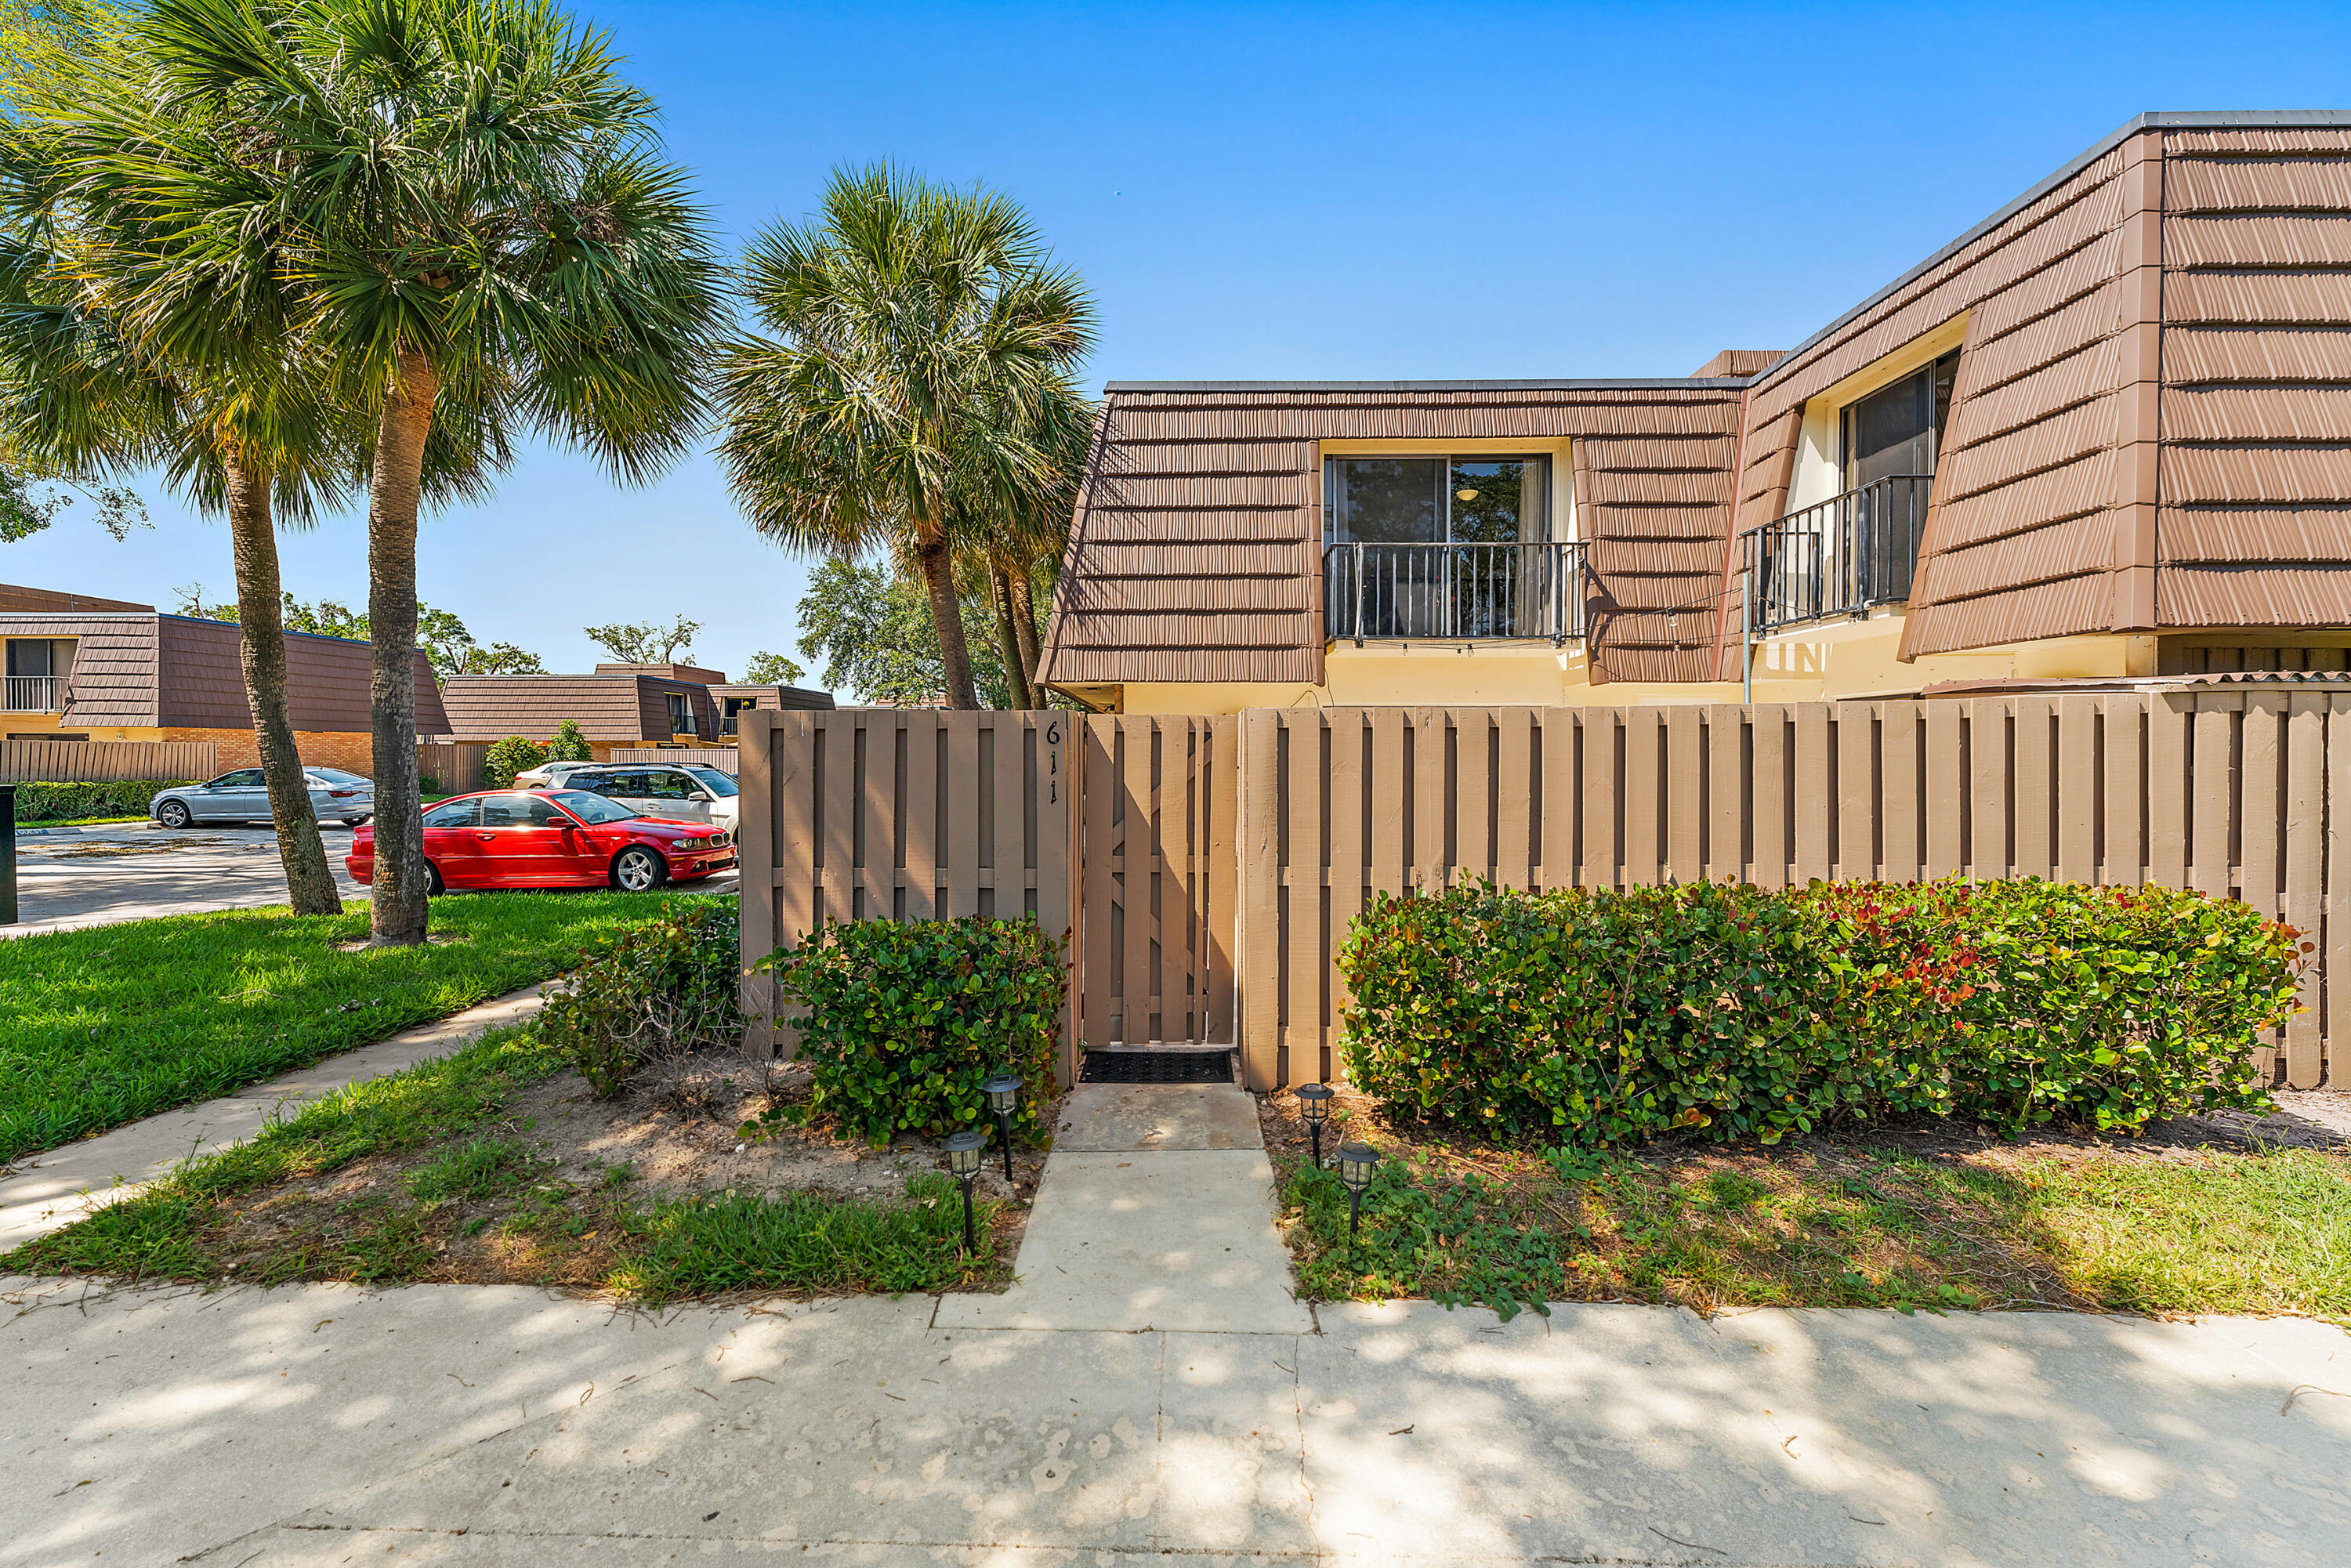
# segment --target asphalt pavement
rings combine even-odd
[[[174,831],[146,822],[54,831],[18,831],[19,925],[0,927],[0,936],[17,936],[163,915],[284,904],[289,894],[273,830],[266,826],[198,826]],[[352,832],[337,823],[320,827],[327,854],[345,899],[365,900],[369,891],[343,871]],[[692,884],[695,892],[733,892],[738,884],[734,873]]]

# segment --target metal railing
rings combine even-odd
[[[63,676],[4,676],[5,712],[52,713],[62,712],[66,705],[68,679]]]
[[[1751,574],[1753,630],[1763,631],[1838,614],[1860,615],[1875,605],[1905,601],[1909,596],[1932,484],[1930,476],[1889,476],[1788,515],[1742,535],[1745,566]]]
[[[1556,643],[1584,636],[1585,568],[1583,546],[1575,542],[1473,544],[1377,544],[1355,542],[1326,546],[1324,567],[1326,635],[1332,639],[1547,639]]]

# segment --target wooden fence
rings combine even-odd
[[[2298,1087],[2318,1083],[2351,1040],[2351,694],[2209,690],[2164,694],[1633,707],[1263,709],[1221,717],[869,711],[744,715],[744,953],[754,957],[827,920],[1033,911],[1053,934],[1070,933],[1075,970],[1064,1067],[1084,1046],[1238,1042],[1252,1087],[1330,1076],[1346,990],[1331,957],[1368,897],[1485,877],[1508,885],[1607,887],[1714,878],[1782,886],[1814,879],[2045,876],[2105,884],[2164,883],[2235,898],[2304,930],[2317,943],[2300,1013],[2263,1048],[2265,1063]],[[747,980],[747,1003],[773,1010]]]
[[[1510,885],[1613,887],[1706,878],[1781,886],[1813,879],[2042,876],[2104,884],[2162,883],[2236,898],[2304,930],[2321,945],[2304,981],[2304,1008],[2263,1053],[2300,1087],[2320,1082],[2329,1050],[2351,1049],[2351,695],[2205,692],[2153,695],[1579,708],[1353,708],[1255,710],[1241,716],[1239,988],[1245,1070],[1252,1085],[1328,1076],[1345,988],[1330,956],[1372,891],[1396,893],[1482,876]]]
[[[713,767],[732,775],[737,772],[739,755],[737,747],[727,746],[709,747],[663,747],[613,748],[609,760],[613,763],[656,764],[677,766],[688,764]]]
[[[756,1018],[746,1042],[758,1052],[791,1049],[790,1033],[767,982],[747,973],[750,963],[831,922],[872,918],[917,919],[965,915],[1030,915],[1057,937],[1071,931],[1073,791],[1070,786],[1071,715],[1049,712],[951,713],[935,710],[747,711],[739,716],[742,807],[738,826],[745,1006]],[[1063,1074],[1074,1071],[1074,1043],[1064,1030]]]
[[[0,781],[30,782],[187,781],[207,779],[216,774],[214,742],[186,742],[0,740]]]
[[[482,769],[489,743],[420,743],[418,747],[418,771],[432,778],[440,785],[443,793],[462,793],[482,789]]]

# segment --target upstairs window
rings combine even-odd
[[[1955,350],[1928,365],[1844,407],[1839,417],[1844,489],[1857,490],[1883,478],[1904,476],[1930,476],[1934,474],[1951,398],[1959,353]]]
[[[670,731],[673,735],[697,733],[691,697],[685,693],[672,692],[665,695],[670,716]]]
[[[1543,455],[1462,457],[1338,457],[1325,460],[1326,544],[1420,545],[1535,543],[1548,538],[1546,499],[1550,461]]]

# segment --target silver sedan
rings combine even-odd
[[[199,785],[177,787],[159,792],[151,802],[150,816],[164,827],[177,829],[196,823],[268,822],[273,817],[261,768],[235,769]],[[372,782],[366,778],[333,768],[314,767],[304,769],[314,815],[320,821],[338,821],[353,827],[373,815]]]

